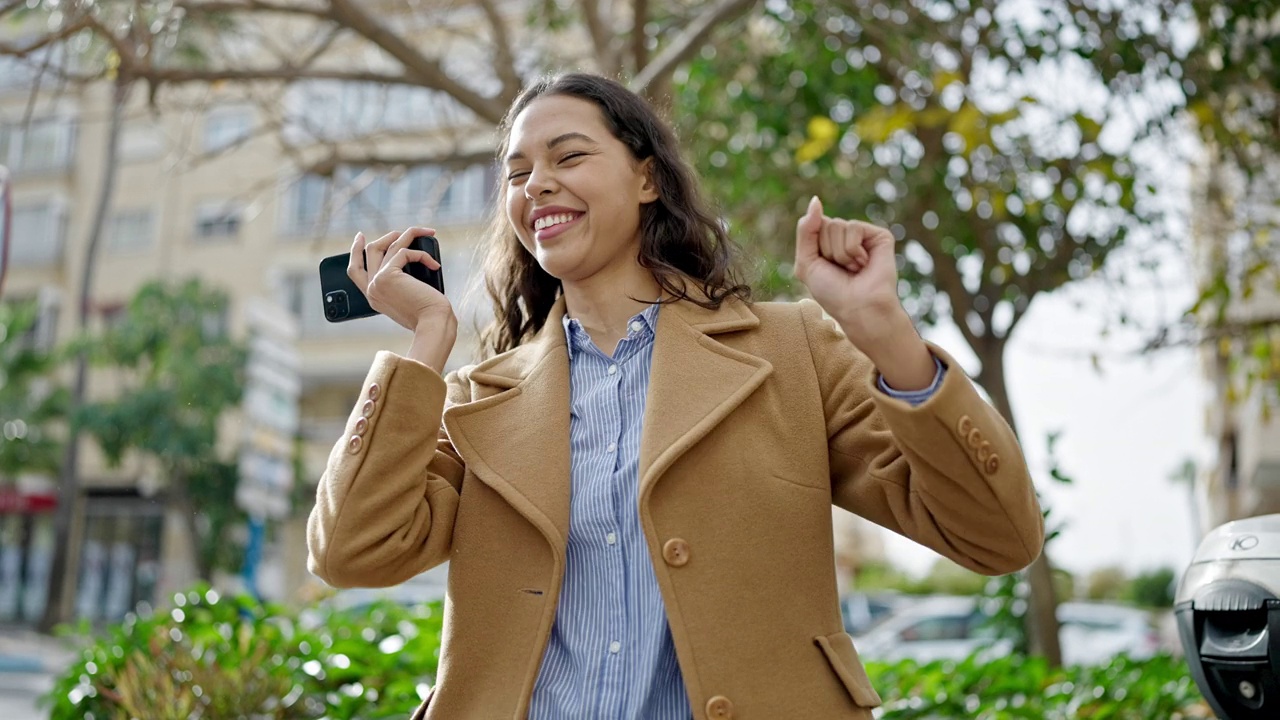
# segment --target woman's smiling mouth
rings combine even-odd
[[[535,239],[540,242],[561,234],[577,222],[585,213],[556,213],[543,216],[534,221]]]

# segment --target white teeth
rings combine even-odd
[[[542,217],[535,221],[534,226],[536,230],[542,230],[560,224],[568,222],[575,219],[576,215],[572,214],[562,213]]]

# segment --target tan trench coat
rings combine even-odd
[[[694,717],[714,720],[869,719],[878,697],[842,624],[835,579],[830,505],[834,503],[985,574],[1001,574],[1024,568],[1040,553],[1043,521],[1022,455],[1010,429],[946,352],[930,347],[950,370],[936,395],[915,409],[874,389],[875,369],[813,302],[745,304],[735,300],[712,312],[686,301],[664,307],[659,314],[639,460],[639,510]],[[570,513],[569,373],[560,301],[537,337],[517,349],[442,378],[424,365],[387,352],[379,353],[321,480],[308,526],[311,571],[334,586],[388,586],[447,560],[451,562],[437,685],[414,717],[452,720],[524,718],[553,621],[564,570]]]

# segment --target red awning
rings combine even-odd
[[[57,497],[55,493],[25,492],[11,486],[9,487],[0,487],[0,514],[20,514],[46,512],[52,512],[57,507]]]

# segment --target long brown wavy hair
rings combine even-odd
[[[750,302],[750,287],[742,282],[737,266],[738,252],[721,222],[700,196],[694,171],[681,157],[675,134],[649,103],[614,80],[586,73],[570,73],[542,79],[524,90],[511,106],[501,124],[497,161],[500,166],[508,152],[512,124],[521,111],[537,98],[548,95],[563,95],[587,100],[598,106],[608,129],[629,149],[636,163],[652,158],[651,171],[659,199],[641,207],[639,264],[648,269],[670,297],[664,303],[684,299],[714,310],[731,295]],[[500,354],[521,345],[542,328],[561,289],[560,281],[546,272],[520,242],[505,216],[506,193],[510,190],[503,173],[498,172],[495,211],[489,230],[484,265],[485,285],[494,309],[494,320],[482,334],[482,355]]]

